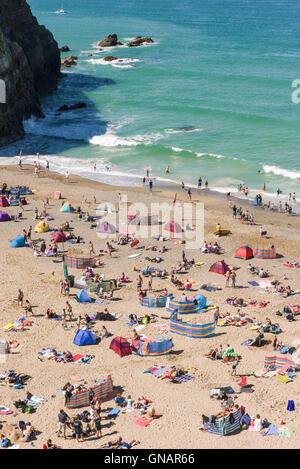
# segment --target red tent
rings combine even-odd
[[[230,270],[229,266],[223,260],[215,263],[210,267],[209,271],[212,272],[217,273],[223,275],[225,275],[228,270]]]
[[[180,233],[182,232],[182,228],[181,227],[178,223],[174,221],[169,221],[171,222],[166,223],[164,227],[164,229],[173,233]]]
[[[246,246],[241,246],[237,251],[235,255],[235,257],[245,259],[249,259],[253,257],[253,251],[250,247]]]
[[[128,341],[124,338],[120,337],[117,337],[113,339],[110,345],[110,349],[111,349],[114,351],[121,357],[128,355],[129,355],[132,353],[130,345]]]
[[[3,207],[8,207],[10,205],[7,199],[5,198],[7,197],[1,196],[0,197],[0,206]]]
[[[66,240],[66,236],[64,232],[57,231],[53,233],[51,239],[57,242],[65,242]]]

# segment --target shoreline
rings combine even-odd
[[[50,173],[60,174],[63,178],[67,170],[72,177],[79,176],[78,172],[80,172],[80,177],[89,181],[121,189],[130,188],[147,190],[149,180],[153,180],[153,190],[157,189],[167,191],[183,192],[180,183],[169,179],[166,177],[152,176],[146,177],[146,182],[144,186],[142,182],[143,177],[135,174],[130,174],[126,175],[122,173],[112,172],[91,172],[78,171],[72,172],[72,168],[62,168],[50,169]],[[270,213],[277,213],[277,204],[278,198],[276,195],[268,197],[268,201],[271,200],[275,208],[273,212],[267,208],[267,204],[263,201],[262,207],[258,207],[253,205],[254,194],[259,192],[253,190],[249,191],[249,196],[239,195],[238,191],[233,189],[234,192],[230,191],[230,199],[227,198],[227,193],[211,188],[205,189],[203,183],[200,191],[195,184],[185,184],[185,189],[192,189],[192,196],[209,197],[226,201],[230,200],[231,202],[244,208],[245,206],[249,211],[265,210]],[[19,156],[12,157],[0,157],[0,169],[3,168],[18,166]],[[22,156],[23,167],[27,166],[32,167],[37,160],[36,155]],[[300,203],[292,204],[293,216],[300,216]],[[45,169],[46,165],[46,161],[50,156],[45,156],[41,155],[39,160],[41,167]],[[15,165],[12,163],[5,165],[6,160],[14,160],[16,161]],[[116,184],[116,179],[123,180],[128,183]],[[262,190],[260,193],[264,198],[265,194]],[[286,196],[281,197],[284,200]]]

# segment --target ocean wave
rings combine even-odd
[[[130,64],[141,62],[139,59],[129,58],[119,58],[114,60],[108,61],[104,60],[104,58],[101,58],[97,59],[89,59],[85,61],[94,65],[109,65],[120,68],[131,68],[134,66]]]
[[[207,153],[203,153],[195,152],[195,154],[199,157],[207,156],[219,159],[226,159],[239,160],[238,158],[230,156],[226,156],[221,154]]]
[[[109,130],[103,135],[96,135],[89,140],[89,144],[97,145],[105,147],[132,146],[142,145],[149,145],[157,141],[163,137],[160,133],[155,133],[143,135],[137,135],[129,137],[123,137],[116,135],[113,131]]]
[[[267,165],[263,165],[263,169],[265,173],[270,173],[287,178],[292,179],[300,179],[300,171],[296,170],[290,170],[276,166]]]

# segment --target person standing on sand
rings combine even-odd
[[[20,288],[18,291],[18,304],[19,306],[23,306],[24,294],[22,290]]]
[[[46,169],[49,170],[49,161],[47,158],[46,163]]]
[[[67,171],[65,176],[67,184],[69,181],[69,172]]]
[[[208,189],[208,182],[206,179],[205,184],[205,189]]]
[[[151,292],[152,292],[152,275],[150,274],[148,281],[148,291]]]
[[[153,183],[151,179],[149,182],[149,189],[152,194]]]
[[[202,183],[202,179],[201,176],[198,180],[198,189],[201,190]]]
[[[185,185],[183,181],[181,184],[182,191],[184,191],[185,187]]]
[[[231,271],[229,270],[228,270],[225,275],[225,287],[229,287],[229,283],[230,275]]]
[[[218,322],[220,315],[219,307],[216,307],[213,317],[214,317],[214,321],[217,326]]]
[[[190,202],[191,200],[191,189],[189,188],[187,192]]]
[[[263,183],[262,190],[265,191],[266,189],[266,185],[267,184]]]
[[[236,285],[236,273],[233,271],[231,271],[230,275],[231,285],[234,289]]]

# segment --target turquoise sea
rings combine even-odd
[[[290,191],[300,197],[300,105],[292,102],[292,82],[300,77],[300,43],[299,38],[300,2],[296,0],[119,0],[112,2],[100,0],[28,0],[33,12],[39,21],[52,31],[60,46],[67,44],[71,49],[70,54],[78,56],[78,65],[67,71],[56,94],[41,98],[46,118],[40,121],[30,120],[24,124],[28,135],[20,142],[1,149],[0,156],[15,156],[22,149],[28,161],[33,161],[35,152],[50,160],[50,168],[62,172],[68,171],[115,184],[139,185],[147,167],[157,181],[166,179],[196,185],[199,177],[209,182],[209,186],[223,192],[234,191],[239,182],[245,182],[253,196],[266,183],[265,201],[273,196],[278,187],[283,191],[282,201]],[[122,42],[139,35],[153,37],[154,44],[136,48],[121,47],[100,51],[96,43],[109,33],[116,33]],[[71,104],[80,101],[85,101],[88,108],[58,115],[56,109],[63,104]],[[105,64],[102,59],[107,55],[115,55],[124,61]],[[53,12],[63,7],[67,13],[60,15]],[[164,168],[170,166],[170,174],[166,176]]]

